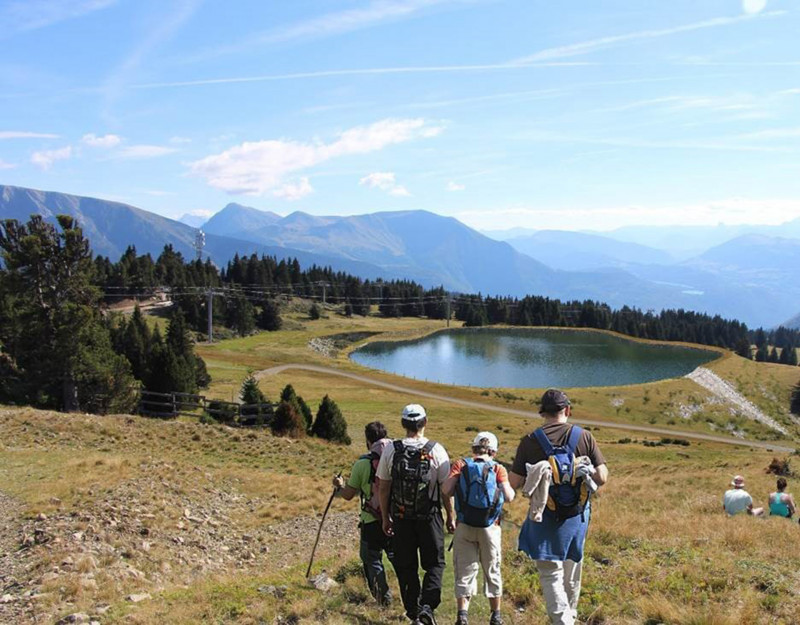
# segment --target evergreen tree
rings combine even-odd
[[[736,346],[736,353],[740,356],[749,360],[752,360],[751,347],[750,341],[747,338],[743,337],[737,341]]]
[[[11,360],[20,373],[17,401],[66,410],[126,411],[132,408],[130,389],[134,382],[128,363],[118,358],[112,348],[109,332],[100,315],[101,294],[91,283],[95,268],[88,241],[73,218],[62,214],[57,217],[58,229],[38,215],[33,215],[25,225],[11,219],[0,222],[0,248],[3,262],[0,316],[4,317],[0,337]],[[13,302],[13,309],[7,310],[8,301]]]
[[[282,320],[277,303],[274,299],[267,299],[262,302],[262,309],[258,319],[258,326],[262,329],[270,332],[280,330],[282,324]]]
[[[318,437],[347,445],[351,444],[351,440],[347,432],[347,424],[337,404],[326,394],[319,406],[315,421],[311,429],[311,433]]]
[[[309,310],[309,316],[311,320],[316,320],[320,319],[321,315],[321,311],[319,307],[316,303],[313,303]]]
[[[797,349],[793,343],[789,349],[788,347],[788,355],[787,364],[794,366],[798,366],[798,362]]]
[[[790,409],[790,413],[800,416],[800,381],[794,388],[791,396]]]
[[[306,428],[302,417],[294,404],[286,401],[281,401],[275,412],[274,418],[272,420],[270,426],[274,435],[279,436],[288,436],[292,438],[302,438],[306,433]]]
[[[226,326],[235,329],[238,335],[243,337],[252,334],[256,327],[255,310],[251,303],[243,296],[238,295],[228,302]]]
[[[267,398],[260,389],[257,381],[251,374],[244,381],[240,390],[240,399],[243,405],[240,410],[242,425],[262,425],[271,419],[273,413],[272,406]]]
[[[297,412],[302,418],[305,424],[306,430],[310,431],[313,421],[313,416],[311,410],[301,396],[298,396],[291,384],[287,384],[282,391],[281,396],[281,401],[287,402],[292,404]]]
[[[773,363],[778,363],[779,359],[776,347],[774,346],[770,349],[768,357],[768,362]]]

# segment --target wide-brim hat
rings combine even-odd
[[[731,486],[735,487],[736,488],[740,488],[744,486],[745,482],[744,477],[740,475],[736,475],[731,482]]]

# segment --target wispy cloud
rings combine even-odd
[[[291,175],[332,159],[346,156],[371,153],[393,145],[418,139],[434,137],[443,130],[443,125],[430,123],[422,119],[387,119],[369,125],[352,128],[339,134],[336,139],[328,143],[318,141],[307,143],[283,139],[246,142],[217,154],[188,164],[191,172],[206,179],[210,186],[235,194],[249,194],[254,195],[285,190],[286,180]]]
[[[157,25],[148,30],[147,34],[141,41],[128,55],[123,62],[112,71],[103,88],[105,98],[106,110],[120,96],[126,86],[143,63],[152,52],[171,39],[192,16],[200,5],[203,0],[178,0],[168,5],[172,10],[169,14],[158,20]]]
[[[46,27],[67,20],[80,17],[87,14],[104,9],[116,4],[119,0],[13,0],[0,7],[0,24],[3,24],[3,31],[0,38],[4,38],[15,32],[28,31]]]
[[[61,160],[66,160],[72,157],[73,153],[72,146],[65,146],[65,147],[57,149],[34,152],[31,158],[31,163],[39,167],[43,170],[49,170],[54,163]]]
[[[142,145],[133,145],[124,147],[114,153],[113,158],[118,159],[143,159],[160,157],[177,152],[177,148],[165,146],[141,144]]]
[[[371,0],[366,6],[328,13],[321,16],[253,34],[233,44],[215,47],[202,51],[183,61],[196,62],[220,56],[242,52],[261,46],[315,39],[339,35],[415,17],[436,6],[453,5],[462,5],[475,2],[477,0]]]
[[[32,139],[36,138],[47,139],[59,138],[59,135],[50,133],[45,133],[22,131],[0,131],[0,140],[13,139]]]
[[[800,127],[790,127],[766,129],[765,130],[741,134],[737,136],[738,139],[747,140],[753,140],[757,141],[762,140],[794,140],[800,137]]]
[[[407,197],[411,195],[409,191],[403,186],[397,183],[395,173],[391,172],[375,172],[367,175],[359,180],[359,185],[377,189],[387,192],[389,195]]]
[[[747,14],[730,17],[721,17],[668,28],[645,30],[618,35],[608,36],[541,50],[533,54],[516,59],[515,63],[522,64],[535,63],[588,54],[598,51],[627,44],[666,37],[678,34],[713,28],[728,26],[758,19],[772,18],[785,15],[787,11],[772,11],[758,14]]]
[[[457,183],[453,181],[449,181],[446,186],[446,190],[450,192],[459,192],[465,190],[465,185]]]
[[[0,160],[0,170],[8,170],[13,169],[17,167],[17,165],[12,163],[9,163],[1,159]]]
[[[99,136],[93,133],[87,133],[82,138],[82,142],[91,147],[100,148],[104,148],[106,149],[115,147],[122,142],[122,138],[118,135],[110,134]]]

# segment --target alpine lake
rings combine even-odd
[[[696,368],[717,358],[719,354],[714,351],[677,345],[637,341],[600,331],[559,329],[462,328],[440,331],[417,340],[397,342],[370,342],[349,354],[353,361],[363,366],[419,380],[462,386],[513,388],[586,387],[631,385],[684,376]]]

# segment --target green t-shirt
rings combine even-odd
[[[362,458],[354,463],[347,485],[356,490],[361,492],[367,501],[371,496],[371,485],[370,481],[371,463],[368,458]],[[376,517],[366,512],[362,509],[360,515],[360,519],[364,524],[378,521]]]

